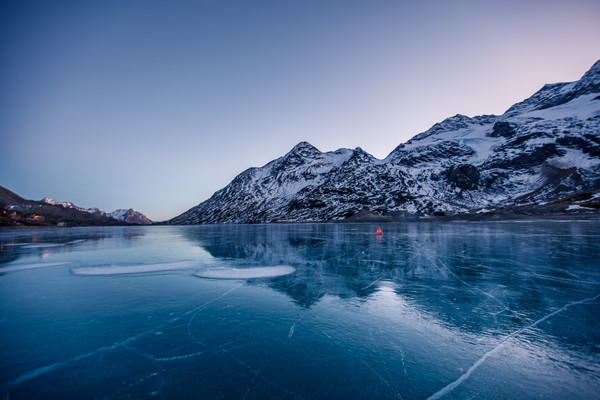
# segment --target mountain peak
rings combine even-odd
[[[306,141],[302,141],[293,147],[291,151],[287,154],[291,154],[298,155],[304,157],[318,155],[322,154],[319,150],[308,142]]]
[[[300,142],[294,146],[292,150],[301,149],[310,149],[319,150],[307,141],[302,141]]]
[[[573,90],[579,95],[591,93],[596,93],[600,92],[600,60],[598,60],[583,76],[576,84]]]
[[[408,143],[417,140],[421,140],[438,133],[447,131],[463,129],[468,127],[468,124],[473,120],[469,117],[461,114],[457,114],[453,116],[448,118],[447,118],[441,122],[434,124],[430,129],[415,136],[408,141]]]
[[[584,79],[588,76],[595,75],[600,75],[600,60],[597,60],[592,66],[584,75],[582,78],[583,79]]]

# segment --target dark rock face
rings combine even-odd
[[[512,160],[512,168],[523,168],[541,165],[544,162],[550,157],[554,155],[560,155],[562,152],[559,151],[554,143],[548,143],[541,146],[536,147],[531,153],[527,154],[523,154],[517,157]]]
[[[472,190],[477,189],[480,182],[480,174],[478,170],[475,166],[468,164],[464,164],[460,165],[451,167],[446,173],[448,182],[455,185],[462,189],[468,190]]]
[[[548,159],[555,156],[561,157],[566,153],[565,150],[559,147],[554,143],[546,143],[546,144],[529,147],[524,147],[515,158],[497,158],[486,163],[483,167],[489,169],[498,169],[515,171],[540,166]],[[510,148],[506,150],[514,150]]]
[[[575,136],[565,136],[557,139],[557,143],[569,148],[581,149],[585,153],[595,157],[600,157],[600,143],[598,143],[598,138],[591,135],[586,135],[585,137]]]
[[[541,170],[542,184],[533,191],[522,196],[518,199],[521,203],[542,202],[546,199],[556,198],[569,195],[585,189],[585,185],[580,174],[575,167],[564,169],[558,168],[547,164],[543,164]]]
[[[348,222],[388,222],[393,219],[389,216],[383,216],[370,211],[366,208],[365,208],[343,221]]]
[[[492,131],[490,135],[492,137],[509,137],[514,136],[516,132],[515,127],[514,127],[509,123],[501,121],[494,123]]]

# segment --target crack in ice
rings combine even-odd
[[[452,391],[469,378],[469,377],[485,360],[505,346],[507,342],[522,332],[535,326],[572,306],[595,300],[600,297],[600,292],[595,296],[569,303],[539,319],[527,326],[516,331],[509,335],[492,349],[487,352],[480,358],[462,375],[456,380],[452,382],[429,397],[427,400],[433,400],[441,398]]]
[[[193,314],[188,323],[188,336],[196,343],[204,346],[204,343],[200,342],[199,340],[195,338],[191,331],[191,325],[193,321],[200,311],[202,311],[205,307],[213,302],[218,300],[222,298],[238,288],[244,284],[240,283],[233,287],[219,296],[211,300],[196,308]]]
[[[391,374],[383,355],[381,348],[377,343],[377,342],[373,336],[371,327],[369,329],[369,334],[373,345],[377,350],[381,363],[384,367],[387,375],[390,380],[388,381],[384,379],[369,365],[364,361],[363,362],[381,379],[382,379],[385,384],[401,399],[403,399],[399,391],[396,386],[388,382],[393,380]]]
[[[401,395],[394,386],[390,384],[387,380],[376,371],[370,364],[363,360],[362,363],[378,378],[393,392],[395,392],[396,397],[402,400],[403,399]]]
[[[459,281],[470,288],[470,290],[477,291],[494,300],[503,308],[499,311],[495,313],[490,313],[493,315],[498,315],[505,311],[507,311],[514,314],[515,312],[508,308],[508,304],[502,301],[496,297],[489,293],[483,290],[478,287],[472,285],[464,280],[458,275],[445,263],[439,259],[436,259],[437,263],[447,270],[447,271]],[[428,257],[431,262],[435,264],[435,261]]]
[[[115,392],[116,395],[121,394],[128,390],[132,388],[155,376],[159,376],[159,372],[154,372],[145,377],[138,380],[130,384],[126,387],[122,389]]]

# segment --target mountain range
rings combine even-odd
[[[152,221],[141,213],[130,209],[121,209],[108,213],[95,208],[84,209],[69,202],[62,202],[46,197],[39,201],[25,199],[5,188],[0,186],[0,225],[52,225],[67,226],[94,225],[125,225],[130,224],[143,225],[152,224]]]
[[[359,148],[322,152],[307,142],[300,142],[288,153],[261,167],[247,169],[207,200],[167,222],[173,224],[293,222],[359,220],[363,217],[385,220],[400,220],[420,215],[487,215],[503,213],[523,213],[528,214],[567,213],[598,210],[600,204],[600,60],[576,82],[547,84],[529,98],[512,106],[503,115],[486,115],[471,117],[456,115],[436,124],[397,147],[384,159],[378,159]]]

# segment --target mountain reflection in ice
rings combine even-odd
[[[383,235],[375,235],[376,226],[332,224],[0,230],[0,396],[9,398],[264,398],[556,398],[595,398],[600,391],[600,223],[542,223],[383,224]]]
[[[496,224],[483,225],[463,224],[420,224],[390,225],[379,240],[373,228],[359,225],[295,225],[213,226],[210,231],[184,230],[184,237],[206,250],[215,258],[247,263],[286,264],[298,266],[295,275],[273,281],[270,286],[287,294],[299,304],[308,307],[325,294],[346,298],[366,298],[379,290],[381,282],[396,283],[395,292],[450,321],[457,320],[455,325],[465,327],[471,325],[484,326],[486,321],[496,324],[500,314],[514,319],[514,305],[518,304],[525,313],[580,296],[590,295],[600,285],[598,268],[595,263],[599,256],[598,236],[582,234],[579,224],[552,224],[552,234],[539,230],[539,226]],[[478,320],[473,320],[470,310],[480,311]],[[428,288],[428,297],[419,296],[424,285]]]

